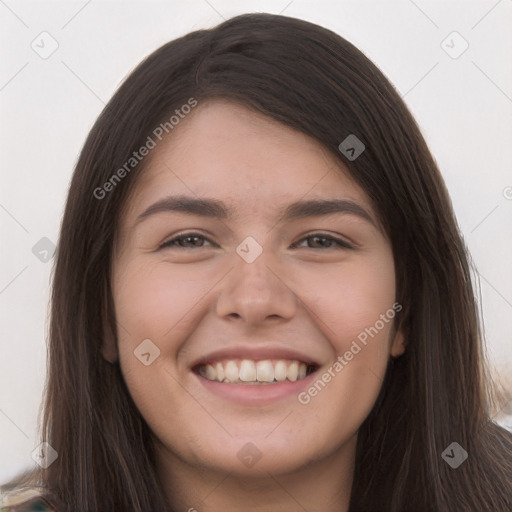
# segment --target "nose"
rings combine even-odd
[[[287,320],[293,317],[296,311],[298,300],[295,293],[289,285],[290,277],[283,267],[264,250],[255,260],[250,263],[241,258],[238,254],[234,253],[234,268],[221,283],[221,289],[217,303],[217,314],[223,318],[239,318],[252,326],[260,325],[271,320],[275,322],[279,319]]]

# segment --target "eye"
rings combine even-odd
[[[203,244],[198,244],[194,243],[198,240],[207,241],[211,242],[207,238],[202,235],[198,233],[186,233],[177,236],[167,241],[160,245],[159,249],[162,249],[170,247],[175,247],[187,249],[190,248],[199,248],[203,247]]]
[[[209,239],[198,233],[186,233],[177,236],[167,241],[160,245],[159,249],[163,249],[171,247],[176,247],[185,249],[205,247],[203,243],[196,243],[197,241],[202,242],[207,241],[215,245]],[[300,242],[314,240],[314,245],[320,243],[320,245],[306,248],[319,248],[328,249],[333,248],[331,244],[336,244],[339,248],[354,249],[354,247],[341,239],[319,233],[315,233],[301,239],[290,247],[295,248],[300,245]]]
[[[298,242],[292,245],[293,248],[297,247],[301,241],[315,240],[314,244],[321,243],[315,247],[306,247],[309,248],[321,248],[328,249],[333,248],[332,243],[336,244],[339,248],[350,249],[354,249],[354,247],[341,239],[320,233],[314,233],[303,238]],[[327,245],[322,241],[327,241]]]

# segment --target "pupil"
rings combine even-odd
[[[192,240],[198,240],[199,237],[195,236],[188,236],[183,239],[183,242],[186,244],[190,242],[193,245],[197,245],[193,243]]]
[[[313,239],[317,244],[318,240],[323,240],[324,242],[325,243],[320,242],[319,245],[324,247],[330,243],[331,242],[324,237],[316,236],[314,236]]]

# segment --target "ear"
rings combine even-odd
[[[405,351],[406,346],[406,342],[402,331],[400,329],[395,335],[391,348],[391,355],[396,358],[397,357],[401,356]]]
[[[103,358],[112,364],[116,363],[118,359],[117,343],[113,336],[108,335],[103,339],[101,347],[101,351]]]

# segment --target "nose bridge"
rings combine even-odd
[[[268,248],[263,249],[252,237],[249,237],[237,247],[236,252],[239,260],[235,262],[235,271],[237,279],[240,283],[244,282],[246,286],[252,287],[255,290],[265,290],[273,285],[271,276],[275,278],[271,269],[272,262],[276,260],[272,256]]]
[[[288,318],[294,314],[296,303],[295,293],[288,287],[286,276],[280,274],[278,261],[271,253],[270,249],[265,249],[252,237],[247,237],[237,247],[234,256],[234,267],[222,288],[217,307],[219,316],[235,315],[244,319],[248,322],[260,322],[269,317],[279,317]]]

